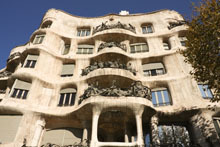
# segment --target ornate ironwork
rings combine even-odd
[[[98,52],[102,50],[103,49],[109,47],[107,48],[117,47],[121,49],[126,52],[127,51],[126,44],[120,43],[122,44],[115,42],[108,42],[106,43],[101,43],[99,47],[98,48]]]
[[[0,72],[0,78],[2,78],[10,76],[12,73],[8,71],[5,70],[5,71]]]
[[[82,69],[82,71],[81,75],[84,76],[91,72],[92,71],[93,71],[100,68],[115,68],[127,70],[133,73],[133,75],[136,75],[136,70],[134,69],[132,69],[131,64],[126,65],[121,63],[118,62],[120,61],[108,61],[104,62],[98,61],[100,62],[95,62],[84,69]]]
[[[109,21],[104,22],[106,23],[102,23],[102,24],[95,27],[93,27],[93,34],[95,34],[95,33],[110,29],[118,28],[128,30],[134,33],[136,33],[135,28],[135,27],[130,24],[126,25],[128,24],[122,24],[119,20],[118,23],[114,24],[109,24],[108,26],[107,22]]]
[[[183,25],[187,23],[186,21],[182,20],[176,20],[176,22],[170,22],[168,28],[169,30],[175,28],[175,27]]]
[[[115,85],[116,81],[114,80],[113,79],[112,86],[108,88],[99,88],[98,83],[98,81],[95,82],[95,84],[89,84],[88,88],[85,90],[84,94],[80,96],[80,100],[79,103],[80,103],[84,100],[92,96],[108,96],[119,97],[123,96],[128,97],[141,97],[146,98],[149,100],[151,100],[151,90],[146,86],[142,85],[141,81],[135,81],[131,84],[129,88],[119,88]]]
[[[21,53],[19,52],[17,52],[9,56],[9,59],[8,57],[7,62],[9,62],[17,57],[21,57]]]

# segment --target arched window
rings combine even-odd
[[[166,73],[165,70],[164,65],[162,63],[158,62],[159,63],[150,63],[144,64],[142,65],[144,76],[153,76],[162,75]]]
[[[60,92],[60,97],[59,101],[58,106],[73,106],[75,103],[76,89],[74,88],[64,88],[66,89],[62,89]]]
[[[151,95],[152,93],[152,102],[154,106],[162,106],[171,105],[171,98],[169,93],[167,89],[168,88],[158,88],[150,90],[152,91]]]

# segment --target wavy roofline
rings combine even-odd
[[[110,13],[102,16],[88,17],[80,16],[69,13],[60,9],[50,8],[52,9],[50,9],[46,12],[44,16],[48,13],[50,12],[48,11],[53,11],[53,10],[61,12],[67,14],[67,15],[79,18],[89,19],[100,18],[111,16],[119,16],[124,17],[137,16],[148,15],[158,13],[164,11],[172,11],[178,14],[182,17],[183,17],[180,13],[174,10],[166,9],[162,9],[150,12],[143,13],[139,13],[124,15],[122,15],[114,13]]]

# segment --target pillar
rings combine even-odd
[[[84,128],[83,129],[83,133],[82,140],[81,141],[83,145],[87,145],[88,139],[89,141],[88,134],[89,136],[88,132],[89,134],[88,130],[89,126],[88,127],[88,122],[84,120],[82,122]]]
[[[45,126],[45,120],[44,119],[42,120],[37,120],[36,125],[36,127],[33,139],[31,145],[32,146],[33,146],[37,147],[41,137],[42,132]]]
[[[93,108],[93,112],[92,123],[92,131],[91,138],[91,142],[90,146],[94,147],[97,146],[98,142],[98,136],[97,138],[98,132],[98,122],[101,111],[96,109],[97,108]]]
[[[152,143],[154,147],[159,147],[160,143],[158,132],[158,124],[159,120],[157,116],[155,115],[156,116],[152,116],[151,119],[151,129],[152,139]]]
[[[137,131],[137,144],[142,147],[143,146],[144,146],[143,132],[142,125],[142,116],[138,115],[136,115],[136,119]]]
[[[125,137],[124,135],[125,139],[124,137],[125,143],[126,143],[130,142],[129,141],[128,133],[127,126],[126,122],[124,122],[124,131]]]

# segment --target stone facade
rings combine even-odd
[[[105,16],[93,18],[85,18],[71,15],[59,10],[50,9],[45,15],[39,28],[31,36],[27,44],[12,49],[5,68],[0,71],[0,124],[0,147],[43,146],[65,146],[116,147],[169,146],[176,145],[181,142],[167,142],[170,144],[163,144],[161,139],[162,125],[171,126],[180,126],[186,128],[190,138],[186,146],[216,147],[220,146],[218,134],[219,112],[219,103],[210,103],[211,92],[207,87],[200,90],[201,86],[189,74],[191,67],[184,62],[184,58],[178,52],[185,49],[184,44],[187,27],[181,15],[174,11],[165,10],[144,14],[132,14],[122,15],[110,14]]]

